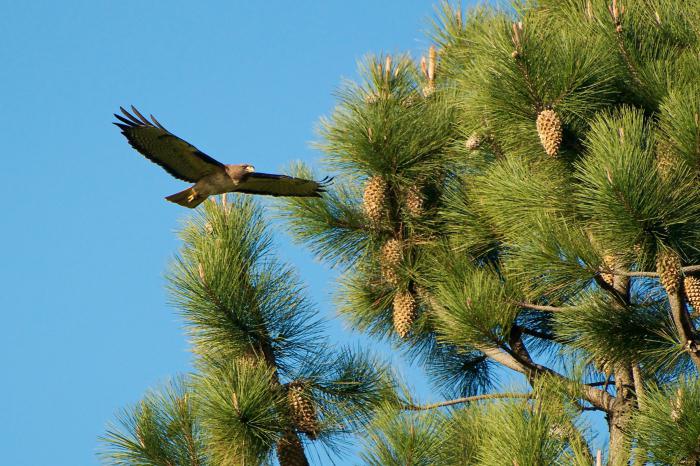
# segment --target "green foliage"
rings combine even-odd
[[[276,261],[270,254],[271,236],[262,219],[262,211],[248,198],[236,197],[226,207],[209,201],[182,231],[183,246],[168,276],[173,304],[180,308],[197,354],[224,360],[254,354],[273,360],[283,375],[314,350],[319,328],[315,312],[302,293],[303,288],[294,271],[289,267]]]
[[[359,455],[365,464],[375,466],[403,466],[408,464],[418,466],[429,466],[439,464],[446,464],[444,460],[445,452],[442,447],[444,439],[442,428],[444,424],[442,417],[439,413],[431,412],[415,414],[401,411],[391,406],[387,406],[377,414],[364,441],[365,450]]]
[[[139,404],[122,411],[118,418],[120,426],[112,425],[108,426],[106,435],[101,438],[105,448],[99,453],[103,460],[116,465],[171,466],[203,466],[211,464],[209,453],[205,450],[205,441],[192,394],[183,378],[178,379],[158,390],[149,392]]]
[[[588,156],[580,163],[578,176],[581,182],[576,196],[582,212],[589,218],[594,235],[614,251],[632,251],[636,245],[645,246],[659,243],[672,244],[682,251],[697,247],[697,222],[700,217],[698,198],[700,194],[695,187],[695,180],[686,167],[677,167],[664,179],[656,169],[657,162],[654,153],[654,136],[642,113],[632,109],[626,108],[612,114],[600,115],[593,124],[587,142]]]
[[[645,398],[642,406],[636,415],[630,435],[636,439],[640,446],[650,453],[651,457],[655,464],[670,465],[694,464],[700,460],[700,384],[697,379],[685,379],[674,385],[656,387],[650,390]]]
[[[414,178],[442,168],[442,148],[450,141],[452,121],[451,108],[440,94],[423,99],[413,63],[406,57],[399,57],[388,71],[383,57],[369,57],[360,65],[360,72],[366,81],[359,85],[347,83],[339,93],[339,105],[329,119],[322,120],[320,132],[324,141],[318,145],[328,154],[328,162],[335,169],[351,175],[360,176],[379,174],[387,176],[391,182]]]
[[[481,27],[466,25],[469,44],[469,67],[460,66],[461,72],[455,76],[457,87],[467,90],[462,106],[464,111],[465,134],[484,130],[497,136],[499,144],[505,152],[527,157],[543,154],[534,123],[539,112],[551,106],[561,117],[566,129],[565,146],[570,146],[586,127],[588,119],[603,106],[610,103],[614,95],[613,76],[614,62],[610,48],[601,45],[602,38],[583,35],[580,30],[551,27],[548,17],[526,9],[521,18],[515,19],[504,13],[496,16]],[[482,21],[482,15],[474,15],[468,21]]]
[[[533,400],[501,400],[477,402],[447,411],[402,411],[390,406],[385,407],[377,416],[370,427],[370,435],[365,442],[365,450],[361,455],[365,463],[372,465],[417,464],[454,466],[467,464],[496,466],[516,464],[529,465],[549,464],[558,465],[591,465],[591,456],[587,446],[588,430],[578,419],[578,412],[570,400],[555,382],[548,388],[542,382],[533,393]]]
[[[696,177],[700,166],[700,146],[699,142],[700,134],[700,90],[695,82],[684,86],[674,86],[662,102],[660,106],[659,117],[659,136],[661,147],[673,160],[685,162],[693,171]]]
[[[394,379],[388,367],[379,360],[358,348],[354,349],[344,348],[335,350],[329,347],[322,350],[323,356],[306,362],[298,367],[291,379],[304,382],[309,389],[307,394],[316,406],[320,422],[320,431],[319,440],[332,449],[342,448],[341,440],[348,440],[347,436],[363,428],[379,405],[397,399]]]
[[[449,184],[445,192],[443,201],[444,205],[440,212],[439,216],[443,223],[443,231],[452,241],[452,246],[457,252],[471,255],[475,257],[482,257],[498,250],[501,239],[494,226],[490,224],[489,219],[475,202],[467,179],[456,178],[453,182]]]
[[[534,465],[539,464],[562,465],[590,465],[590,457],[570,442],[568,430],[574,428],[565,412],[547,406],[543,403],[536,403],[534,406],[521,402],[499,404],[492,406],[482,418],[483,426],[477,464],[485,466],[498,466],[506,464]]]
[[[322,198],[289,198],[277,203],[279,217],[285,220],[289,226],[291,234],[296,241],[307,245],[317,257],[334,265],[351,266],[367,249],[369,241],[365,218],[360,205],[361,194],[357,182],[351,183],[337,177],[332,186]],[[289,175],[309,179],[317,178],[309,168],[300,164],[290,166]]]
[[[652,301],[622,306],[608,295],[599,293],[590,293],[574,305],[553,315],[553,328],[558,340],[564,344],[568,351],[581,350],[595,361],[606,361],[613,364],[632,364],[642,362],[649,368],[663,367],[667,370],[672,367],[680,356],[676,342],[668,337],[676,333],[668,316],[668,311],[660,302]]]
[[[532,300],[544,299],[550,302],[561,302],[587,289],[599,271],[598,266],[601,262],[600,256],[592,246],[589,237],[579,223],[559,219],[551,220],[542,217],[529,235],[521,237],[508,254],[506,260],[506,273],[526,294]]]
[[[570,213],[571,207],[568,201],[571,191],[571,186],[565,172],[565,167],[556,161],[547,159],[538,161],[531,161],[518,157],[507,157],[493,163],[487,171],[473,178],[474,201],[477,208],[483,211],[507,243],[512,244],[523,236],[523,232],[538,227],[538,222],[544,217],[550,221],[554,218]]]
[[[436,312],[436,327],[440,338],[452,345],[459,346],[500,343],[507,341],[510,328],[518,312],[517,295],[501,278],[496,271],[486,267],[477,268],[465,256],[454,256],[450,262],[444,263],[446,273],[444,279],[439,282],[436,289],[436,298],[440,304]],[[444,261],[450,260],[445,256]],[[499,310],[494,313],[494,308]]]
[[[427,353],[422,363],[431,382],[447,398],[470,396],[490,391],[496,385],[498,378],[498,373],[494,364],[479,351],[463,347],[458,347],[445,344],[435,344],[433,350]]]
[[[263,362],[233,360],[226,362],[212,362],[205,367],[202,373],[194,377],[194,392],[201,414],[201,424],[207,433],[206,444],[214,464],[260,464],[268,458],[279,436],[279,428],[285,421],[279,412],[284,412],[285,394],[276,383],[274,371]]]

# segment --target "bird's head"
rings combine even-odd
[[[253,165],[247,164],[243,164],[242,167],[246,172],[250,173],[255,172],[255,168]]]

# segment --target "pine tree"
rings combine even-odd
[[[592,465],[592,432],[582,413],[603,412],[608,422],[607,464],[700,464],[700,345],[698,302],[700,262],[700,58],[700,4],[678,0],[522,0],[511,11],[484,7],[464,11],[448,3],[440,4],[426,57],[368,56],[360,67],[361,82],[344,85],[334,112],[321,121],[319,148],[325,153],[324,167],[337,175],[333,188],[321,199],[281,199],[276,207],[295,239],[323,261],[341,270],[336,299],[339,313],[357,330],[392,343],[403,356],[421,365],[443,401],[422,404],[379,363],[349,351],[318,344],[318,327],[293,273],[270,256],[271,240],[257,207],[237,197],[234,207],[209,202],[182,232],[184,245],[170,275],[172,297],[186,321],[196,357],[196,372],[175,389],[147,397],[121,417],[121,428],[109,428],[105,458],[116,464],[262,464],[274,456],[284,465],[307,464],[306,450],[320,442],[338,442],[359,428],[364,448],[360,459],[370,465]],[[506,389],[497,381],[505,372],[521,376]],[[292,175],[314,176],[310,168],[296,164],[289,170]]]
[[[698,433],[670,420],[670,401],[677,386],[695,383],[700,367],[698,313],[692,308],[698,287],[693,272],[700,270],[700,144],[700,115],[698,3],[675,0],[535,0],[518,2],[510,12],[484,7],[465,12],[447,3],[441,3],[431,36],[435,50],[415,64],[406,57],[392,60],[397,72],[386,74],[386,56],[369,57],[360,69],[363,81],[343,87],[336,111],[322,122],[320,147],[326,154],[325,166],[338,172],[336,194],[324,200],[282,202],[296,238],[329,263],[344,270],[337,299],[340,311],[356,329],[393,342],[406,356],[423,364],[430,379],[450,399],[415,414],[395,407],[380,412],[371,425],[364,459],[367,464],[423,464],[592,464],[589,439],[580,421],[582,411],[603,411],[609,423],[608,463],[695,464]],[[347,215],[359,209],[356,179],[370,186],[382,179],[381,219],[371,229]],[[521,373],[529,388],[499,393],[492,390],[497,367]],[[553,424],[541,417],[554,387],[559,395],[559,420]],[[406,193],[421,186],[421,215],[410,214]],[[386,244],[401,240],[401,260],[391,260]],[[654,416],[667,416],[668,422],[655,428]],[[672,452],[673,436],[687,445]],[[382,94],[382,99],[368,103],[363,96]]]

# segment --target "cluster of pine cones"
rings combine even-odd
[[[389,219],[389,191],[388,184],[382,176],[372,176],[366,183],[363,198],[363,208],[371,228],[378,228],[382,222]],[[398,286],[400,282],[399,270],[404,258],[405,242],[398,238],[394,237],[387,239],[380,250],[380,266],[382,279],[387,283],[393,286]],[[397,290],[393,302],[393,321],[395,330],[399,336],[403,338],[407,336],[417,316],[417,301],[410,290]],[[421,189],[414,185],[406,189],[401,193],[403,209],[408,216],[413,218],[421,216],[424,211],[424,201]]]
[[[664,288],[669,294],[678,292],[681,287],[687,301],[692,307],[695,312],[700,311],[700,277],[693,275],[687,275],[683,276],[681,269],[681,261],[677,254],[669,251],[663,251],[658,255],[656,264],[660,282]]]

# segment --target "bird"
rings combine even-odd
[[[254,166],[248,163],[238,164],[224,164],[211,157],[169,131],[151,114],[149,121],[135,107],[131,106],[132,114],[120,106],[122,115],[114,114],[118,121],[112,123],[119,127],[131,146],[153,163],[158,165],[175,178],[195,184],[184,190],[166,197],[168,201],[190,208],[195,208],[210,196],[232,192],[262,195],[296,197],[320,197],[332,181],[330,177],[317,181],[283,175],[256,172]]]

